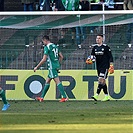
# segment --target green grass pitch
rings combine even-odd
[[[89,101],[73,101],[69,101],[64,103],[60,103],[57,101],[45,101],[41,103],[37,101],[9,101],[11,105],[11,107],[5,112],[0,111],[0,133],[133,133],[133,101],[113,101],[105,102],[97,101],[99,102]],[[0,108],[2,108],[2,102],[0,102]]]

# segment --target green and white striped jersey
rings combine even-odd
[[[47,61],[47,66],[49,70],[52,69],[59,69],[60,68],[59,57],[59,52],[60,52],[57,46],[58,45],[52,44],[54,43],[51,43],[47,44],[44,48],[44,55],[47,55],[48,56]]]

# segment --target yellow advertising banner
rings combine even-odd
[[[31,70],[9,70],[5,69],[7,70],[0,70],[1,85],[4,90],[6,90],[7,99],[26,100],[31,100],[35,98],[36,96],[40,96],[42,91],[43,90],[46,78],[47,78],[48,72],[47,70],[39,70],[35,72]],[[61,80],[64,87],[64,89],[69,99],[78,100],[88,100],[96,93],[98,81],[97,75],[97,71],[95,70],[60,70],[61,73],[59,73],[60,80]],[[108,76],[107,80],[106,80],[110,97],[110,99],[115,100],[133,100],[133,71],[131,70],[115,70],[114,74]],[[55,100],[60,98],[61,96],[59,91],[54,82],[53,80],[50,85],[50,88],[46,95],[44,99],[49,100]],[[104,96],[103,91],[99,96],[99,100],[103,98]]]

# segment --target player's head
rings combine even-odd
[[[43,36],[42,40],[45,45],[46,45],[50,42],[49,38],[50,37],[46,35],[44,36]]]
[[[103,35],[102,34],[98,34],[96,38],[96,43],[98,44],[102,44],[103,42]]]

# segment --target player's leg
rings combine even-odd
[[[99,70],[97,70],[98,76],[98,85],[96,94],[93,96],[92,95],[92,100],[93,98],[96,102],[98,100],[98,96],[100,93],[102,88],[101,81],[101,76],[100,75],[101,71]]]
[[[0,86],[0,95],[4,104],[2,110],[2,111],[6,111],[9,107],[10,106],[6,99],[5,92]]]
[[[108,101],[109,99],[107,89],[106,80],[104,79],[106,79],[108,74],[108,70],[107,69],[103,69],[103,70],[98,71],[98,77],[99,75],[98,82],[97,93],[92,97],[96,102],[98,98],[99,93],[100,95],[101,89],[103,89],[105,96],[105,98],[101,101]]]
[[[45,84],[44,88],[40,97],[38,97],[34,98],[38,101],[42,102],[44,97],[45,97],[46,94],[50,86],[50,83],[52,79],[51,78],[47,78]]]
[[[106,82],[105,78],[103,84],[103,91],[105,95],[104,99],[101,101],[109,101],[110,100],[108,94]]]
[[[59,90],[61,94],[62,98],[60,101],[60,102],[64,102],[68,100],[66,95],[62,84],[59,79],[58,72],[59,71],[55,69],[51,71],[51,75],[52,75],[55,82],[57,86],[57,87]]]
[[[66,95],[62,84],[59,79],[59,77],[55,77],[57,78],[54,78],[55,84],[56,82],[57,87],[59,90],[61,94],[62,98],[60,101],[60,102],[64,102],[68,101],[68,99]]]
[[[100,94],[101,90],[103,87],[103,79],[104,78],[100,77],[98,79],[98,85],[96,94],[93,96],[92,97],[96,102],[98,99],[98,95]]]
[[[44,98],[50,86],[50,83],[52,79],[48,78],[47,77],[46,82],[44,88],[42,92],[42,93],[41,97]]]
[[[105,95],[104,99],[101,101],[109,101],[110,100],[108,94],[107,86],[106,83],[106,79],[108,75],[108,70],[106,68],[105,73],[103,79],[103,91]]]
[[[53,78],[59,75],[58,74],[57,71],[55,74],[55,70],[49,70],[48,77],[46,80],[46,82],[41,96],[43,99],[46,94],[50,86],[50,83]]]
[[[102,89],[104,85],[105,79],[101,77],[98,78],[98,83],[97,94],[99,95],[101,91],[101,89]]]

